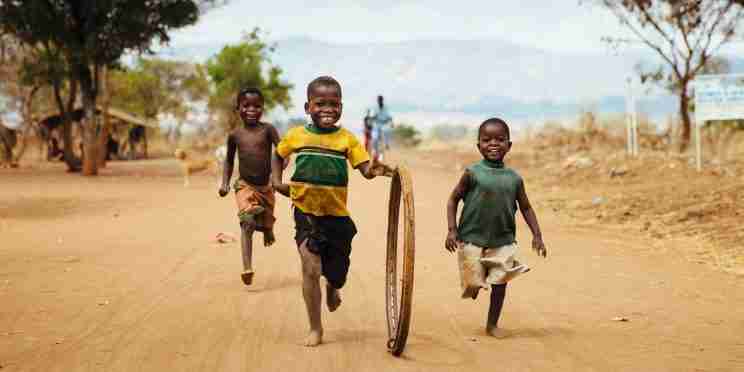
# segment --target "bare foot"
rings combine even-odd
[[[254,275],[254,272],[251,270],[246,270],[241,274],[241,278],[243,282],[246,286],[248,286],[252,284],[252,280]]]
[[[486,333],[490,336],[499,339],[507,338],[510,334],[509,332],[501,328],[495,327],[486,327]]]
[[[328,284],[326,288],[326,292],[327,306],[329,311],[332,312],[336,311],[342,302],[339,291]]]
[[[265,231],[264,233],[263,231],[264,246],[267,247],[268,247],[274,244],[275,240],[275,237],[273,231]]]
[[[304,346],[309,347],[314,347],[320,345],[322,342],[322,331],[319,331],[311,330],[307,337],[306,338],[304,344]]]

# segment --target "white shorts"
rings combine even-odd
[[[519,262],[516,258],[519,249],[517,242],[494,248],[484,248],[468,243],[463,243],[458,250],[458,261],[462,293],[462,298],[476,298],[480,288],[487,289],[492,285],[503,284],[530,270],[528,266]]]

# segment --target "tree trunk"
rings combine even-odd
[[[71,113],[74,108],[74,103],[77,93],[77,82],[71,81],[70,91],[67,106],[63,101],[61,95],[61,88],[59,84],[54,84],[53,88],[56,102],[59,109],[62,120],[63,159],[68,168],[68,172],[77,172],[81,170],[81,162],[75,155],[73,151],[72,136],[72,122]]]
[[[691,120],[689,108],[690,99],[688,91],[688,82],[684,81],[681,86],[679,100],[680,98],[680,117],[682,121],[682,129],[680,147],[680,152],[686,151],[689,145],[691,136]]]
[[[99,152],[97,157],[98,167],[101,168],[106,168],[106,159],[108,156],[108,141],[111,128],[110,127],[110,120],[108,115],[108,111],[110,102],[110,96],[108,88],[107,71],[109,70],[105,67],[102,67],[101,79],[102,107],[102,111],[101,115],[103,119],[103,124],[98,143]]]
[[[143,136],[142,141],[143,139],[144,153],[144,158],[147,159],[148,159],[148,148],[147,131],[147,127],[144,127],[143,132]]]
[[[3,155],[0,159],[0,165],[5,165],[6,162],[9,166],[13,164],[13,149],[17,141],[16,131],[12,129],[4,127],[0,123],[0,145],[3,149]]]
[[[96,86],[91,69],[86,65],[79,65],[77,68],[83,103],[83,116],[82,120],[83,128],[83,164],[82,175],[87,176],[94,176],[98,174],[98,160],[97,162],[98,147],[99,127],[96,112]]]

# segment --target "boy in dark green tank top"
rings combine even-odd
[[[512,169],[504,167],[503,160],[512,146],[508,125],[502,119],[492,118],[481,123],[478,133],[478,148],[484,160],[468,167],[451,194],[447,205],[448,233],[445,245],[448,251],[458,253],[462,283],[464,291],[462,297],[475,299],[480,288],[486,289],[491,286],[490,303],[486,326],[486,331],[489,335],[499,337],[505,334],[497,327],[505,296],[506,283],[518,275],[530,269],[516,260],[518,247],[515,238],[515,215],[518,206],[533,235],[532,249],[540,256],[546,257],[547,251],[543,242],[537,218],[526,194],[521,176]],[[459,223],[456,219],[457,206],[462,199],[464,203]]]

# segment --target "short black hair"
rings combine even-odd
[[[480,139],[481,133],[484,128],[489,125],[501,125],[504,129],[506,133],[508,139],[510,139],[510,129],[507,123],[503,120],[499,118],[489,118],[480,124],[478,131],[478,139]]]
[[[261,98],[262,101],[264,101],[264,97],[262,93],[259,88],[253,87],[247,87],[242,89],[241,89],[236,97],[236,109],[239,105],[240,99],[240,97],[251,94],[252,95],[256,95]]]
[[[337,80],[330,76],[321,76],[316,78],[308,84],[307,89],[307,99],[309,100],[314,89],[319,86],[332,86],[337,88],[340,98],[342,95],[342,89],[340,84]]]

